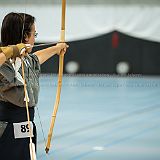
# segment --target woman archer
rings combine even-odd
[[[13,13],[13,12],[6,15],[3,20],[1,30],[1,40],[2,46],[0,49],[0,159],[5,160],[30,160],[29,142],[29,138],[26,132],[28,132],[26,111],[24,97],[24,88],[22,74],[22,66],[20,57],[23,55],[20,55],[22,49],[27,50],[23,56],[24,65],[25,79],[27,86],[27,90],[29,101],[28,103],[29,107],[30,122],[31,120],[33,127],[33,135],[32,140],[36,147],[36,127],[34,123],[34,109],[36,106],[38,101],[39,83],[40,65],[51,57],[56,54],[60,55],[65,53],[68,46],[66,43],[58,43],[55,45],[42,50],[40,50],[32,54],[27,54],[32,51],[32,47],[27,46],[34,46],[35,40],[36,35],[37,37],[35,22],[35,18],[29,14],[23,13]]]

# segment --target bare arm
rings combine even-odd
[[[62,49],[63,53],[65,53],[67,48],[68,48],[68,45],[65,43],[57,43],[57,45],[50,47],[47,48],[36,52],[35,53],[37,56],[40,62],[40,64],[44,63],[47,60],[54,55],[57,54],[59,55]],[[7,59],[12,58],[18,57],[20,56],[20,52],[23,48],[27,49],[25,44],[22,43],[20,44],[4,47],[1,47],[0,50],[0,65],[2,65]]]
[[[68,48],[68,45],[65,43],[58,43],[57,45],[50,47],[49,47],[45,49],[40,50],[36,52],[35,53],[36,56],[38,57],[40,64],[44,63],[44,62],[54,55],[57,54],[59,55],[62,49],[64,54],[65,53],[67,48]]]

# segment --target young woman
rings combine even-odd
[[[30,160],[29,141],[27,121],[27,117],[25,105],[24,92],[24,88],[22,74],[22,66],[20,57],[21,57],[20,53],[22,49],[25,49],[23,56],[25,76],[25,80],[27,85],[27,90],[29,101],[28,103],[29,105],[30,120],[33,127],[33,135],[32,140],[36,147],[36,128],[34,122],[34,109],[37,104],[38,100],[39,84],[40,64],[44,63],[49,58],[56,54],[65,53],[68,46],[66,43],[58,43],[54,46],[38,51],[32,54],[28,54],[32,51],[32,46],[34,46],[35,38],[37,36],[35,24],[35,19],[33,16],[23,13],[10,13],[5,16],[2,23],[1,34],[1,38],[2,46],[0,49],[0,159],[5,160]]]

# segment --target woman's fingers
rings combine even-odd
[[[56,45],[58,48],[58,52],[57,53],[58,55],[63,54],[65,54],[67,49],[67,48],[70,46],[65,43],[57,43],[57,45]]]

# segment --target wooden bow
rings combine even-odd
[[[30,141],[29,145],[30,155],[31,160],[36,160],[35,146],[34,145],[32,141],[32,133],[33,135],[30,122],[30,116],[28,102],[29,102],[27,90],[25,78],[24,65],[24,63],[21,57],[22,69],[22,76],[24,84],[24,91],[25,101],[27,116],[27,120],[29,132],[29,137]]]
[[[27,116],[27,120],[29,131],[29,136],[30,144],[29,142],[30,157],[31,160],[36,160],[36,155],[35,146],[33,142],[32,141],[32,133],[33,135],[32,131],[33,132],[31,128],[30,118],[29,107],[28,105],[29,99],[27,91],[27,85],[25,79],[25,74],[24,65],[23,56],[21,56],[22,71],[22,75],[24,86],[24,93],[25,103]],[[23,21],[22,32],[21,43],[22,43],[24,31],[25,22],[25,18],[26,10],[23,17]],[[26,52],[26,49],[22,49],[21,51],[21,55],[24,53],[22,52]]]
[[[54,109],[52,115],[50,126],[48,134],[48,137],[45,150],[46,152],[47,153],[48,153],[50,148],[52,135],[53,134],[53,130],[55,122],[56,116],[57,113],[60,100],[60,96],[62,83],[63,70],[64,54],[62,50],[61,53],[59,57],[59,67],[58,80],[58,84],[57,89],[56,98],[54,106]],[[66,0],[62,0],[62,10],[61,23],[61,27],[60,42],[65,42],[65,21],[66,5]]]

